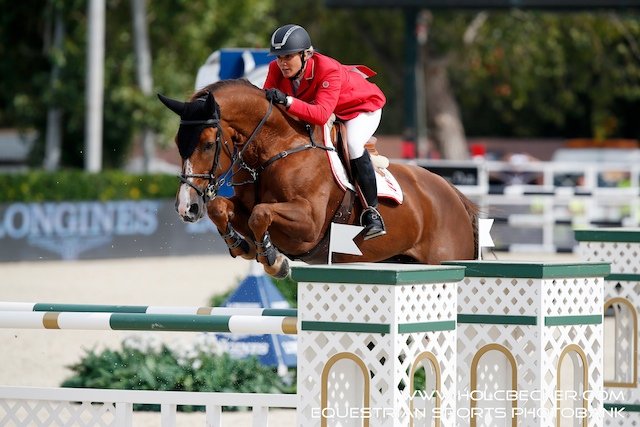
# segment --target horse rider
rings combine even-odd
[[[358,66],[347,66],[328,56],[315,52],[309,35],[303,27],[293,24],[288,24],[276,29],[271,38],[270,55],[278,57],[269,66],[264,88],[268,99],[274,103],[283,104],[289,113],[308,123],[324,126],[333,114],[345,123],[351,168],[365,206],[359,222],[365,227],[364,236],[365,240],[386,234],[384,223],[378,209],[377,187],[375,174],[370,156],[365,149],[365,145],[377,129],[386,99],[379,87],[365,79],[376,74],[366,67]]]

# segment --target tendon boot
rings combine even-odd
[[[365,227],[364,234],[364,240],[366,240],[386,234],[384,223],[380,214],[377,209],[378,204],[376,178],[369,153],[365,152],[361,157],[350,161],[353,174],[361,193],[365,207],[360,218],[361,225]]]

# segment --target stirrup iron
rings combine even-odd
[[[364,209],[360,216],[360,224],[365,226],[364,240],[368,240],[377,237],[385,235],[386,231],[384,221],[378,210],[374,206],[369,206]],[[366,225],[363,224],[363,221],[368,212],[370,215],[370,220],[373,222]]]

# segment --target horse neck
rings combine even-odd
[[[262,128],[255,134],[253,140],[248,140],[264,118],[267,112],[267,104],[263,102],[255,102],[254,104],[246,105],[235,111],[229,123],[236,133],[242,136],[244,140],[240,149],[244,151],[243,157],[248,161],[252,161],[254,165],[265,161],[281,152],[299,145],[301,141],[308,137],[301,126],[296,126],[277,106],[273,106]]]

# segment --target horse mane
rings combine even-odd
[[[191,96],[190,101],[192,102],[200,98],[206,97],[208,92],[215,96],[215,92],[226,87],[233,87],[246,88],[255,92],[256,95],[265,98],[263,89],[254,85],[248,79],[242,78],[237,79],[231,79],[221,80],[206,86],[197,91]],[[304,122],[295,119],[283,112],[282,115],[292,128],[303,134],[307,134],[305,127]]]
[[[258,90],[262,90],[254,85],[247,79],[242,78],[240,79],[233,79],[221,80],[206,86],[193,93],[190,99],[192,101],[205,96],[209,93],[215,94],[214,92],[222,88],[229,86],[242,86]]]

